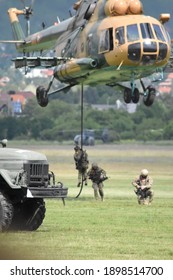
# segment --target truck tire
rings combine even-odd
[[[10,229],[14,230],[18,230],[33,231],[37,230],[42,223],[44,219],[46,210],[45,205],[45,203],[43,199],[33,198],[29,199],[28,199],[22,203],[16,205],[13,219]]]
[[[13,216],[13,207],[10,201],[0,192],[0,232],[2,231],[6,231],[9,227],[11,224]]]
[[[93,146],[95,145],[95,139],[93,137],[89,137],[88,141],[88,145]]]

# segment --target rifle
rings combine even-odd
[[[141,197],[141,199],[145,199],[147,196],[146,197],[146,193],[148,189],[148,188],[143,189],[143,191],[141,188],[137,188],[139,189],[135,190],[136,195]]]
[[[108,177],[106,176],[104,177],[99,179],[98,184],[108,179]]]
[[[108,179],[110,179],[106,176],[97,180],[94,180],[93,177],[89,176],[89,180],[90,179],[95,183],[99,184],[104,181]]]

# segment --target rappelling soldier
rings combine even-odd
[[[97,165],[97,163],[92,163],[92,167],[91,168],[88,172],[87,174],[89,179],[92,181],[92,186],[94,190],[94,196],[96,200],[100,197],[98,196],[100,195],[102,202],[104,198],[103,183],[104,180],[108,179],[107,175],[106,177],[106,173],[105,170],[104,170]]]
[[[153,179],[149,176],[149,173],[147,169],[143,169],[138,177],[132,182],[132,184],[135,188],[135,192],[137,196],[138,202],[140,204],[151,204],[151,201],[152,203],[154,193],[152,189],[151,188],[153,183]]]
[[[88,154],[81,148],[77,145],[74,148],[75,152],[74,155],[74,159],[76,167],[76,168],[78,171],[78,182],[77,187],[80,187],[82,183],[82,181],[85,181],[85,185],[87,185],[87,170],[89,166]]]

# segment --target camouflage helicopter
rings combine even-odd
[[[143,101],[146,106],[152,105],[156,94],[156,91],[152,84],[146,85],[145,78],[155,73],[159,73],[161,76],[171,57],[171,41],[169,35],[164,26],[164,25],[170,18],[170,14],[161,14],[159,20],[143,14],[143,4],[138,0],[81,0],[73,4],[74,15],[63,21],[30,35],[29,24],[28,24],[28,33],[26,37],[19,22],[18,16],[24,15],[29,23],[29,19],[33,12],[31,7],[25,7],[22,11],[12,7],[8,11],[13,33],[15,39],[11,42],[16,44],[17,51],[23,55],[14,59],[15,67],[19,68],[23,67],[28,68],[40,67],[53,68],[53,75],[47,87],[39,86],[36,90],[36,95],[39,106],[46,107],[51,96],[61,91],[67,92],[72,87],[79,84],[93,86],[100,84],[106,85],[112,87],[120,86],[124,88],[124,101],[127,103],[138,103],[141,94],[143,97]],[[50,90],[55,78],[62,83],[61,87],[55,91]],[[45,55],[45,51],[53,50],[53,56]],[[137,85],[140,84],[141,91]]]

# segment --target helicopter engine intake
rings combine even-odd
[[[108,0],[105,6],[105,14],[108,16],[120,16],[128,14],[133,14],[135,15],[144,13],[143,12],[143,6],[140,0]]]

